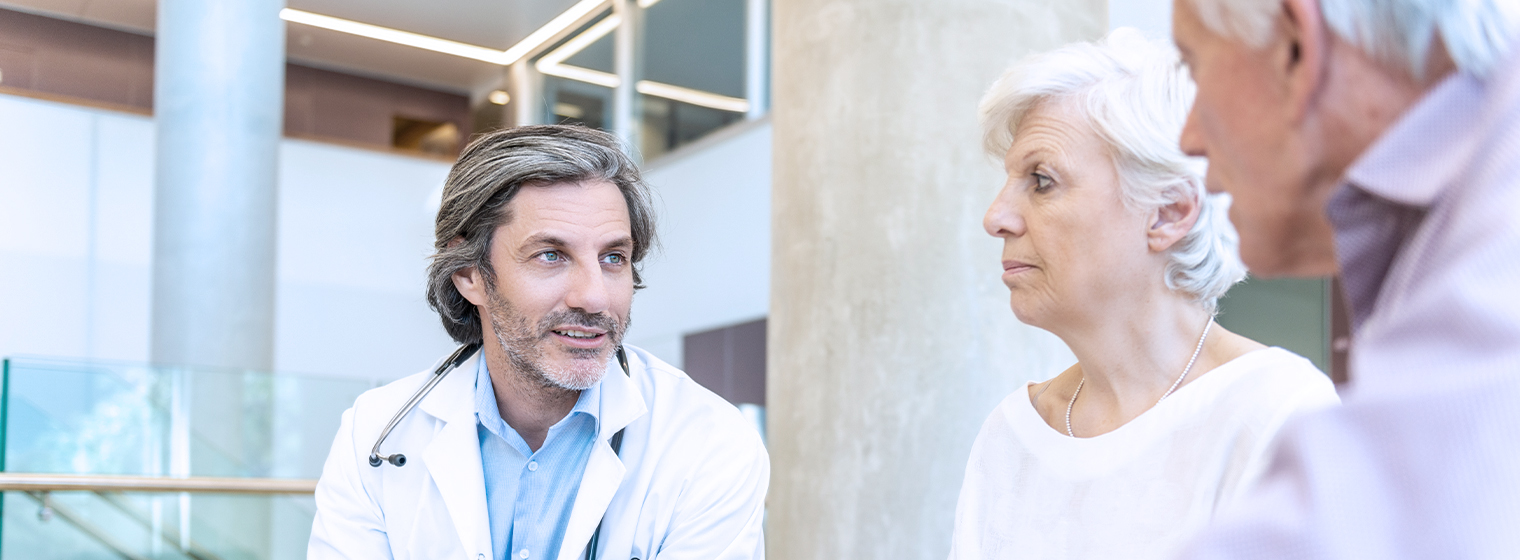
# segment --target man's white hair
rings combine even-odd
[[[1164,280],[1169,288],[1186,294],[1212,312],[1219,297],[1246,275],[1238,253],[1239,237],[1227,216],[1230,200],[1227,194],[1207,194],[1204,184],[1205,161],[1182,154],[1177,141],[1189,111],[1196,89],[1170,43],[1148,40],[1133,28],[1119,28],[1098,43],[1078,43],[1024,58],[1009,69],[983,97],[980,108],[985,150],[1001,161],[1011,147],[1020,125],[1030,112],[1045,102],[1072,102],[1096,134],[1107,144],[1119,176],[1121,196],[1134,209],[1153,210],[1187,197],[1200,202],[1200,216],[1188,234],[1170,249]]]
[[[1319,0],[1321,13],[1332,32],[1385,66],[1405,71],[1415,79],[1424,79],[1424,72],[1434,39],[1439,38],[1459,70],[1483,78],[1510,53],[1516,30],[1520,28],[1520,3],[1513,0]],[[1203,23],[1215,33],[1239,40],[1250,46],[1260,48],[1270,40],[1273,21],[1282,11],[1281,0],[1189,0]]]

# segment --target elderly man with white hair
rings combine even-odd
[[[1520,53],[1512,49],[1520,7],[1516,0],[1175,0],[1173,35],[1200,90],[1180,143],[1186,152],[1210,158],[1208,186],[1233,194],[1244,259],[1254,271],[1286,275],[1342,274],[1353,330],[1346,406],[1304,418],[1284,431],[1283,444],[1260,488],[1197,543],[1189,558],[1514,558],[1520,555],[1520,294]]]
[[[1170,45],[1146,40],[1132,29],[1120,29],[1098,44],[1077,44],[1021,60],[985,96],[981,111],[987,151],[1003,161],[1008,180],[984,217],[984,229],[1003,240],[1002,275],[1017,319],[1057,334],[1072,350],[1079,362],[1045,382],[1034,383],[1006,398],[988,418],[974,444],[957,509],[951,559],[1042,558],[1140,559],[1169,557],[1265,469],[1275,433],[1290,415],[1338,402],[1330,381],[1308,361],[1281,348],[1268,348],[1214,324],[1216,300],[1244,276],[1234,229],[1226,218],[1229,196],[1205,194],[1202,161],[1183,155],[1174,142],[1184,123],[1193,89]]]

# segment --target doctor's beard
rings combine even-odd
[[[629,323],[616,321],[610,314],[602,313],[592,314],[572,309],[550,313],[534,326],[506,300],[498,295],[493,287],[488,287],[488,311],[497,342],[508,356],[514,368],[529,380],[543,387],[579,391],[587,389],[600,381],[620,344]],[[569,367],[559,367],[550,363],[545,346],[549,343],[553,327],[575,325],[606,330],[609,344],[600,349],[561,348],[573,358]]]

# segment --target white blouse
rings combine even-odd
[[[1306,359],[1278,347],[1249,352],[1192,381],[1151,409],[1115,430],[1092,438],[1072,438],[1048,425],[1031,404],[1027,388],[1010,395],[989,415],[973,445],[957,507],[950,559],[1142,559],[1175,557],[1188,538],[1237,497],[1266,469],[1274,437],[1290,416],[1339,403],[1331,381]]]

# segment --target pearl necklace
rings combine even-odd
[[[1189,373],[1201,351],[1203,345],[1213,321],[1211,316],[1201,335],[1194,352],[1182,373],[1168,390],[1156,402],[1153,407],[1174,392]],[[1065,417],[1066,429],[1069,437],[1075,437],[1072,429],[1071,418],[1072,409],[1081,389],[1085,383],[1085,374],[1081,379],[1068,404]]]

